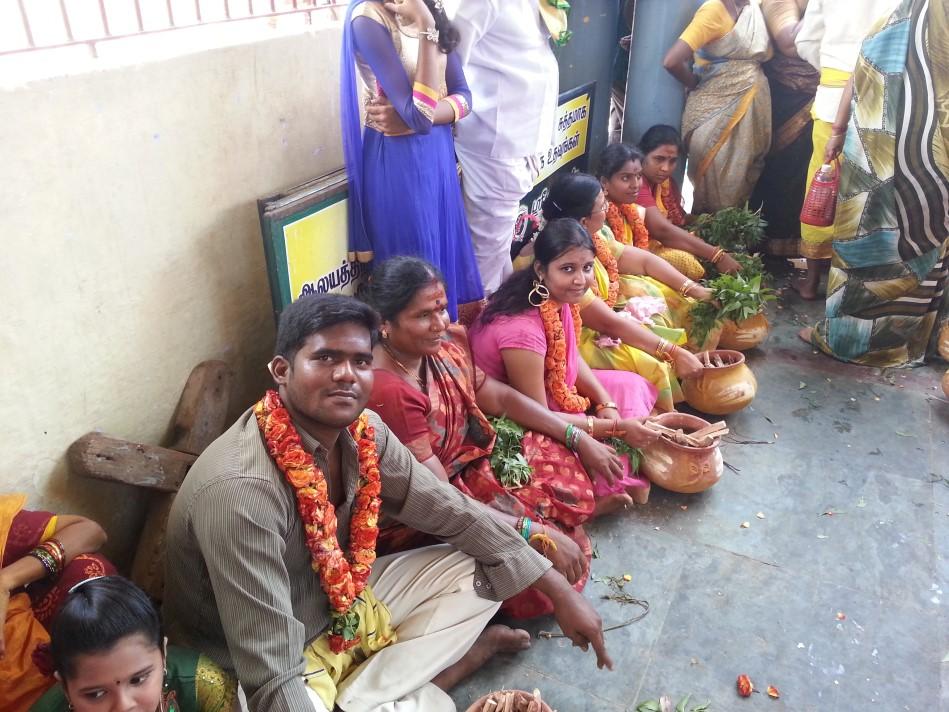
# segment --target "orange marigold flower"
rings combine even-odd
[[[607,217],[607,223],[614,235],[615,239],[625,244],[630,244],[641,249],[648,249],[649,237],[648,231],[634,203],[620,204],[608,200]],[[626,224],[630,226],[632,234],[631,240],[627,238]]]
[[[565,373],[566,363],[566,337],[560,312],[560,305],[550,298],[538,308],[539,309],[545,332],[548,348],[545,358],[545,384],[556,402],[565,413],[581,413],[589,409],[590,401],[577,393],[575,386],[567,386]],[[570,336],[578,341],[582,324],[578,305],[570,305],[575,333]]]
[[[743,697],[748,697],[753,693],[754,688],[753,684],[747,675],[742,674],[738,676],[736,683],[738,694]]]

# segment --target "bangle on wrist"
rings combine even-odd
[[[590,436],[594,436],[594,417],[587,415],[587,431]]]
[[[688,278],[682,285],[679,290],[679,294],[685,297],[689,296],[689,292],[695,285],[696,287],[696,282]]]
[[[595,406],[594,411],[595,414],[599,414],[602,410],[609,409],[617,409],[618,405],[614,402],[606,401]]]
[[[718,248],[712,256],[709,261],[713,264],[717,264],[722,258],[725,254],[725,250],[722,248]]]

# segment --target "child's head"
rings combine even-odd
[[[609,200],[620,203],[634,203],[641,185],[642,171],[642,155],[636,147],[623,143],[615,143],[607,146],[600,155],[597,167],[597,177],[606,196]]]
[[[543,204],[543,216],[548,221],[565,217],[576,219],[592,235],[603,227],[607,209],[607,203],[600,182],[593,176],[583,173],[567,173],[554,182]]]
[[[161,700],[165,665],[165,643],[158,611],[146,594],[133,583],[118,575],[88,580],[73,588],[53,622],[51,629],[51,650],[56,671],[72,709],[79,712],[107,709],[137,709],[150,711],[158,709]]]
[[[644,133],[640,141],[639,147],[643,155],[642,170],[646,179],[652,183],[658,185],[670,177],[676,169],[678,159],[683,150],[680,133],[672,126],[659,124],[651,127]]]

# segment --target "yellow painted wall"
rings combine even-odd
[[[30,507],[85,514],[98,520],[110,533],[109,553],[121,564],[128,564],[142,520],[145,499],[130,487],[81,479],[67,472],[64,453],[73,440],[92,429],[147,444],[163,442],[181,390],[192,367],[203,359],[224,358],[238,373],[233,415],[251,403],[268,383],[264,367],[272,347],[274,328],[255,200],[342,166],[338,121],[338,29],[321,29],[146,63],[39,80],[0,91],[0,219],[3,230],[0,341],[2,434],[0,438],[0,490],[27,492]]]

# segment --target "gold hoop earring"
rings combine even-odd
[[[380,335],[382,340],[386,340],[389,338],[389,334],[387,330],[383,329],[380,331]]]
[[[544,285],[542,281],[534,280],[532,289],[528,295],[528,302],[535,307],[539,307],[546,303],[550,297],[549,289]]]

